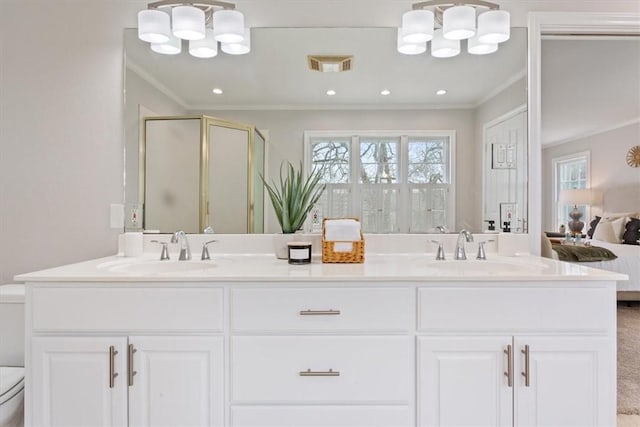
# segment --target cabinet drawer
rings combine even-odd
[[[244,407],[231,407],[231,426],[236,427],[281,427],[285,426],[308,427],[339,427],[349,426],[372,427],[411,426],[410,413],[407,406],[296,406],[258,407],[244,406]]]
[[[38,331],[93,331],[98,330],[117,331],[223,331],[223,290],[219,288],[190,287],[170,288],[136,287],[75,287],[45,287],[33,289],[33,330]]]
[[[609,290],[604,288],[509,288],[465,287],[463,288],[423,288],[418,290],[418,326],[421,331],[437,332],[441,331],[504,332],[512,333],[532,331],[549,332],[604,332],[616,326],[609,321],[614,317],[610,310],[615,310],[615,299],[610,298]]]
[[[357,330],[384,331],[407,331],[410,325],[409,319],[411,294],[409,289],[394,289],[380,288],[358,289],[332,288],[296,288],[292,289],[274,288],[235,289],[231,290],[232,320],[232,330],[237,331],[318,331],[323,330],[334,331]]]
[[[233,337],[231,351],[231,364],[232,400],[236,403],[265,402],[291,403],[358,402],[407,404],[410,388],[409,373],[413,363],[410,338],[397,336],[373,337],[352,336],[334,337],[306,337]]]

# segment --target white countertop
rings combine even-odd
[[[18,275],[14,280],[22,282],[236,282],[276,281],[289,282],[348,281],[352,282],[409,281],[431,282],[438,281],[491,281],[496,282],[513,281],[615,281],[628,279],[627,275],[590,268],[583,264],[574,264],[533,256],[505,257],[487,253],[488,260],[480,261],[473,259],[455,261],[449,253],[447,261],[436,261],[434,254],[367,254],[363,264],[323,264],[318,257],[314,257],[313,263],[305,265],[291,265],[285,260],[277,260],[273,254],[211,254],[211,261],[199,261],[199,254],[195,254],[192,261],[177,261],[175,257],[168,261],[160,261],[157,253],[146,253],[139,257],[114,256]]]

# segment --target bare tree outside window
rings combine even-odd
[[[321,183],[348,183],[350,180],[350,140],[336,140],[327,139],[323,140],[313,140],[312,145],[311,162],[314,169],[320,168],[321,172]]]

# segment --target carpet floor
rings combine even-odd
[[[626,303],[618,303],[617,316],[617,333],[618,345],[617,364],[618,368],[617,377],[617,404],[618,414],[636,415],[640,415],[640,306],[640,302]]]

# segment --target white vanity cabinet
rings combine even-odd
[[[193,280],[189,282],[33,282],[27,286],[27,360],[26,425],[179,426],[187,425],[240,427],[277,426],[315,427],[480,426],[615,426],[616,360],[615,281],[609,280],[435,280],[331,279],[332,266],[321,266],[323,275],[310,280],[283,277],[269,280]],[[361,271],[346,265],[341,271]]]
[[[33,403],[27,413],[27,424],[35,426],[120,426],[183,425],[224,426],[224,369],[223,306],[224,292],[221,288],[178,285],[160,287],[131,285],[126,287],[114,284],[61,285],[30,288],[28,297],[32,330],[31,345],[28,352],[32,374],[28,379],[30,397]]]
[[[557,284],[552,287],[537,282],[513,287],[483,287],[423,288],[418,290],[418,412],[419,426],[452,425],[537,426],[602,426],[615,425],[615,300],[607,287],[578,288],[572,285]]]

